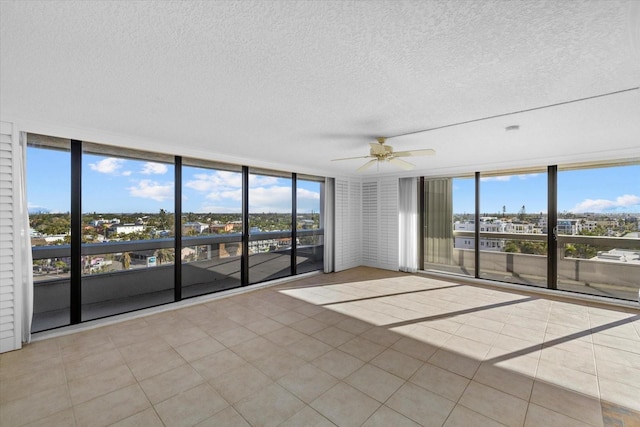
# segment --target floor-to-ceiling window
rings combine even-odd
[[[34,318],[32,332],[36,332],[181,300],[190,297],[287,276],[322,269],[323,178],[309,176],[299,177],[294,173],[260,170],[239,166],[72,140],[28,134],[27,182],[34,264]]]
[[[546,286],[547,276],[546,256],[547,252],[547,181],[546,170],[515,174],[481,174],[480,183],[480,216],[477,220],[479,235],[478,249],[480,256],[480,277],[493,280],[538,286]]]
[[[592,168],[558,168],[558,260],[557,285],[558,289],[631,300],[639,299],[640,277],[640,164]]]
[[[639,297],[640,280],[640,163],[632,161],[610,165],[550,166],[546,169],[476,174],[475,179],[446,178],[425,179],[424,192],[423,232],[425,241],[423,254],[425,270],[468,274],[480,278],[636,301]],[[452,232],[443,224],[451,215],[453,223]],[[454,238],[453,250],[449,243],[451,234]]]
[[[323,265],[323,250],[324,238],[322,230],[323,201],[324,193],[323,189],[325,180],[321,180],[316,177],[298,175],[296,183],[296,244],[296,273],[302,273],[322,269]]]
[[[251,169],[249,178],[249,283],[255,283],[287,276],[291,274],[292,246],[292,174],[283,174],[279,172]]]
[[[174,199],[174,166],[172,157],[128,150],[118,149],[84,142],[82,146],[82,187],[81,210],[82,214],[81,287],[82,321],[94,319],[171,302],[174,295],[173,276],[176,257],[174,248],[175,220],[173,213]]]
[[[424,196],[425,210],[423,214],[424,228],[424,269],[429,269],[465,275],[474,275],[474,236],[475,182],[473,177],[457,177],[451,178],[428,179],[424,181]]]
[[[70,140],[37,135],[31,135],[28,141],[27,156],[28,186],[27,191],[30,229],[33,258],[34,308],[32,327],[35,331],[68,325],[70,321],[70,278],[71,254],[70,250],[71,226],[70,214],[71,194],[71,166]]]
[[[182,297],[188,297],[241,286],[242,214],[242,168],[229,165],[218,164],[192,159],[184,159],[182,171],[182,216],[181,220],[182,236],[181,258],[182,262]]]

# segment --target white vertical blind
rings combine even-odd
[[[362,259],[363,265],[392,270],[398,270],[398,180],[394,178],[368,180],[362,183],[362,190]]]
[[[362,264],[369,266],[376,266],[378,259],[380,226],[379,225],[378,198],[378,181],[371,181],[362,183],[362,246],[361,250],[362,256]]]
[[[361,206],[362,200],[361,182],[358,180],[351,180],[349,183],[349,227],[347,239],[348,249],[347,265],[351,268],[362,265],[361,249],[362,245],[362,210]]]
[[[323,216],[322,222],[324,230],[323,243],[324,252],[323,257],[324,262],[323,271],[327,273],[333,272],[335,268],[335,250],[334,252],[335,238],[335,182],[335,178],[326,178],[323,188],[324,197],[321,201],[321,207],[320,211]]]
[[[360,251],[362,246],[361,219],[361,183],[358,181],[353,181],[345,179],[335,179],[335,240],[334,249],[335,271],[340,271],[358,266],[362,264]]]
[[[379,181],[379,212],[380,234],[379,232],[378,266],[382,268],[397,271],[399,267],[398,260],[398,253],[399,249],[398,242],[398,178],[386,178]]]

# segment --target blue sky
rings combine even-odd
[[[173,165],[92,155],[83,155],[83,212],[127,213],[132,212],[156,213],[162,208],[173,213]],[[559,212],[625,212],[640,213],[640,165],[569,171],[560,171],[558,179]],[[70,203],[70,156],[68,152],[29,148],[27,155],[28,199],[30,211],[68,212]],[[241,178],[240,173],[185,167],[183,171],[183,212],[241,212]],[[483,178],[481,185],[481,213],[493,214],[502,211],[503,205],[510,214],[516,212],[524,205],[527,213],[547,212],[546,190],[547,184],[546,173]],[[287,211],[290,204],[291,182],[287,179],[266,176],[250,175],[250,212],[254,213]],[[473,179],[454,179],[454,213],[474,213],[474,192]],[[318,212],[320,183],[299,181],[297,195],[299,212]]]
[[[618,167],[560,171],[558,172],[558,213],[566,212],[579,213],[589,212],[602,213],[640,213],[640,165]],[[481,214],[496,214],[505,206],[507,213],[517,213],[524,204],[527,213],[547,213],[547,182],[546,173],[541,173],[481,178]],[[474,179],[454,179],[454,213],[474,213]]]
[[[174,212],[174,165],[85,154],[83,158],[82,196],[83,212],[110,213],[155,213],[162,209]],[[30,148],[27,153],[28,201],[30,211],[68,212],[70,204],[70,154],[65,152]],[[240,173],[183,166],[183,212],[237,213],[241,211],[241,193],[242,178]],[[250,174],[250,213],[289,212],[291,204],[291,179]],[[320,183],[298,180],[297,197],[299,213],[319,212],[320,203]]]

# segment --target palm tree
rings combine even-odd
[[[122,255],[121,259],[123,267],[124,270],[128,270],[130,268],[131,258],[129,252],[124,252]]]
[[[174,255],[172,251],[168,249],[160,249],[156,250],[155,255],[157,259],[158,264],[162,264],[166,262],[172,262],[174,259]]]

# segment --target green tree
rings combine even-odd
[[[510,240],[508,241],[507,241],[504,247],[504,252],[515,253],[519,253],[520,251],[519,247],[516,241]]]
[[[63,261],[61,260],[57,260],[55,261],[56,273],[60,270],[64,270],[63,271],[68,268],[67,264]]]

